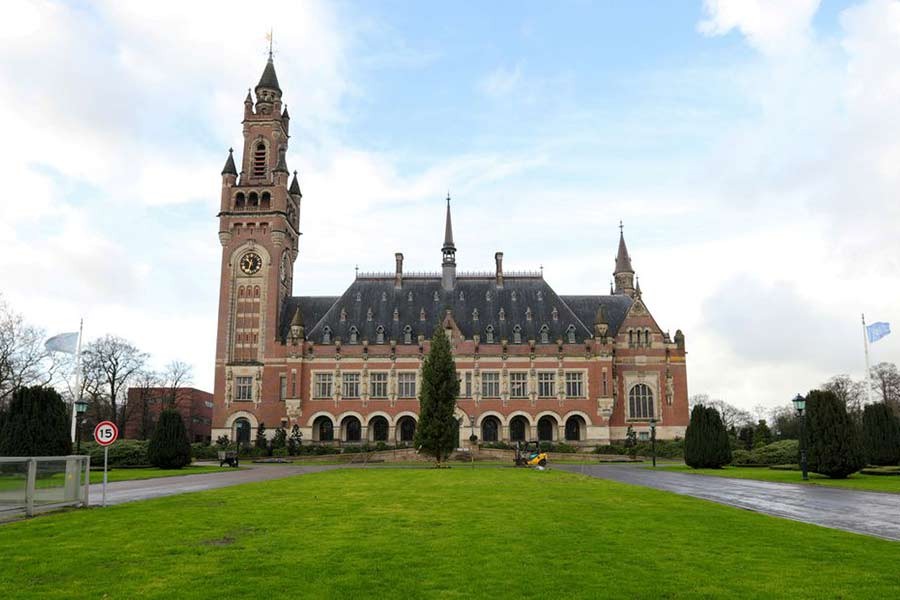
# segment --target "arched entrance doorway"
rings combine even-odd
[[[329,417],[323,415],[316,418],[313,424],[313,441],[330,442],[334,440],[334,427],[333,423]]]
[[[342,441],[351,442],[357,442],[361,441],[361,424],[358,418],[354,416],[346,416],[341,423]]]
[[[369,429],[372,441],[380,441],[385,442],[388,440],[389,424],[386,418],[382,416],[374,416],[369,422]]]
[[[235,442],[241,447],[250,445],[250,441],[251,425],[248,419],[243,417],[237,418],[234,423],[234,433],[233,437]]]
[[[527,419],[523,416],[519,415],[514,417],[510,422],[510,441],[527,441],[529,425]]]
[[[398,442],[412,443],[414,440],[416,425],[416,421],[410,416],[404,416],[399,419],[397,424],[398,438]]]
[[[495,442],[499,441],[500,420],[494,416],[487,416],[482,420],[481,424],[482,440],[485,442]]]
[[[565,426],[565,437],[566,441],[580,441],[585,439],[586,429],[586,425],[583,418],[577,415],[573,415],[567,419]]]
[[[558,425],[556,419],[545,414],[538,422],[538,437],[539,441],[552,441],[555,439],[555,435]]]

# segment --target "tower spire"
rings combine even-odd
[[[446,290],[451,290],[455,287],[456,277],[456,270],[455,255],[456,249],[453,241],[450,205],[450,196],[448,191],[446,214],[444,242],[442,249],[442,254],[443,258],[442,265],[442,287]]]
[[[630,258],[624,238],[624,227],[621,220],[619,224],[620,232],[620,236],[615,264],[615,269],[613,274],[615,282],[615,293],[621,293],[633,296],[635,291],[634,284],[634,271],[632,267]]]

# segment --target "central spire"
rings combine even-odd
[[[623,225],[620,220],[620,237],[615,264],[615,270],[613,274],[615,282],[615,293],[622,293],[634,296],[635,292],[634,281],[634,271],[624,238]]]
[[[444,243],[442,249],[442,254],[443,258],[442,265],[442,287],[446,290],[451,290],[455,287],[456,277],[456,270],[455,255],[456,249],[453,241],[451,216],[450,207],[450,196],[448,191],[446,214]]]

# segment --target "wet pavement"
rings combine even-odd
[[[673,492],[770,515],[893,540],[900,540],[900,494],[859,491],[813,485],[779,483],[672,472],[663,469],[653,470],[636,466],[608,465],[554,465],[556,469]]]
[[[246,483],[264,481],[329,470],[339,468],[339,465],[302,466],[290,465],[256,465],[252,467],[220,472],[140,480],[113,482],[107,484],[107,504],[115,504],[192,492],[214,489]],[[102,500],[102,484],[91,484],[90,489],[90,505],[100,505]]]

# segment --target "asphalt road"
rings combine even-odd
[[[900,494],[859,491],[812,485],[778,483],[698,475],[686,473],[668,472],[664,469],[653,470],[635,466],[609,465],[555,465],[554,468],[601,478],[663,490],[775,516],[837,529],[894,540],[900,540]]]
[[[184,493],[213,489],[241,484],[288,477],[334,469],[338,465],[303,466],[287,465],[255,465],[249,468],[236,469],[232,471],[117,482],[107,483],[107,504],[116,504]],[[100,505],[102,500],[102,484],[91,484],[90,491],[90,505]]]

